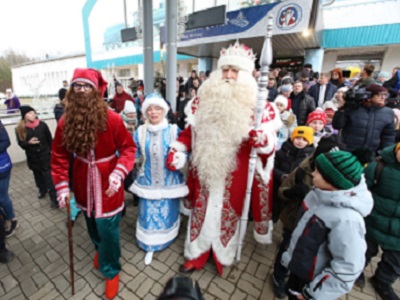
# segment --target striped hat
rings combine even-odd
[[[346,190],[351,188],[359,184],[360,182],[363,171],[364,170],[362,165],[358,158],[350,152],[342,151],[338,151],[334,152],[330,152],[321,154],[316,158],[316,167],[324,179],[333,186],[341,190]]]

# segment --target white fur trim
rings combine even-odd
[[[150,123],[147,124],[147,130],[151,132],[155,132],[160,131],[164,129],[168,126],[168,121],[165,119],[164,119],[158,124],[156,124],[154,125]]]
[[[271,175],[271,171],[273,170],[274,166],[275,152],[270,156],[268,157],[266,166],[265,167],[264,169],[261,159],[258,157],[256,161],[256,172],[260,175],[262,180],[264,184],[269,184],[270,177]]]
[[[174,223],[172,228],[169,232],[165,233],[146,233],[146,230],[143,230],[139,224],[139,221],[137,221],[136,230],[136,236],[137,240],[145,244],[150,246],[155,245],[162,245],[169,242],[175,238],[176,238],[179,232],[180,222],[180,217],[178,214],[178,220]]]
[[[175,141],[170,144],[170,148],[173,149],[171,148],[175,149],[179,152],[187,152],[187,147],[182,143],[178,141]]]
[[[146,97],[146,98],[142,105],[142,111],[146,118],[148,118],[147,113],[148,108],[152,105],[160,106],[164,111],[164,117],[166,116],[169,110],[169,107],[165,100],[160,96],[158,96],[155,94],[151,94],[151,97],[150,95]]]
[[[258,234],[254,228],[253,230],[253,234],[255,241],[261,244],[272,244],[273,225],[273,221],[269,219],[268,224],[268,233],[265,235]]]
[[[247,72],[252,73],[255,67],[254,61],[253,61],[248,57],[243,57],[235,55],[228,55],[224,56],[221,56],[218,61],[218,69],[220,69],[225,66],[231,66],[236,67]]]
[[[181,213],[186,216],[190,216],[191,214],[191,210],[186,208],[184,204],[184,199],[180,199],[180,207],[179,209],[180,213]]]
[[[148,189],[150,188],[144,186],[140,186],[135,182],[130,186],[129,190],[133,193],[142,198],[154,200],[171,199],[173,199],[183,197],[188,195],[189,191],[187,186],[185,185],[176,186],[170,189],[165,188],[157,189]]]

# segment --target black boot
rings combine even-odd
[[[400,300],[400,298],[398,297],[390,284],[384,283],[380,281],[375,277],[377,276],[373,276],[371,279],[371,282],[375,290],[380,297],[384,300]]]
[[[277,298],[282,299],[287,297],[286,290],[286,285],[285,281],[277,281],[273,275],[272,276],[272,281],[274,293]]]
[[[361,288],[364,288],[365,286],[365,277],[363,271],[357,279],[355,283],[355,285]]]
[[[6,251],[0,252],[0,263],[8,263],[13,260],[13,259],[15,256],[15,254],[11,251],[7,249],[4,250]]]

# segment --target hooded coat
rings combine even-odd
[[[354,283],[365,267],[365,254],[366,250],[364,218],[371,212],[373,205],[373,200],[363,177],[360,183],[356,186],[347,190],[326,191],[315,188],[308,193],[301,207],[299,214],[299,220],[292,236],[289,248],[282,256],[282,264],[298,277],[308,283],[303,290],[303,294],[309,295],[309,298],[329,300],[338,298],[351,291]]]
[[[375,174],[377,162],[369,164],[365,171],[366,178],[368,187],[371,189],[374,201],[374,208],[370,216],[365,219],[367,230],[367,237],[382,247],[382,249],[396,251],[400,251],[400,212],[399,208],[400,204],[400,186],[397,181],[400,175],[400,164],[397,160],[394,151],[396,144],[383,149],[381,155],[384,166],[379,180],[374,187]]]

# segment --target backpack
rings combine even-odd
[[[370,188],[372,189],[376,187],[378,183],[381,178],[383,171],[384,165],[385,165],[383,160],[382,157],[378,157],[374,160],[377,162],[376,168],[374,173],[374,177],[373,186]]]

